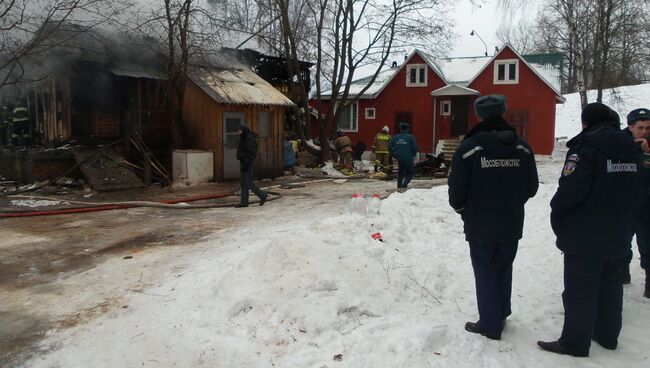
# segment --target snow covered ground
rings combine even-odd
[[[513,311],[500,342],[463,331],[464,322],[477,320],[472,269],[460,219],[448,206],[446,185],[392,194],[382,202],[382,215],[372,219],[344,213],[345,197],[316,205],[308,198],[283,205],[283,200],[271,203],[268,207],[247,209],[252,217],[236,228],[213,234],[200,243],[174,250],[172,261],[155,272],[141,263],[145,257],[135,257],[127,267],[121,259],[107,262],[77,276],[116,283],[125,267],[142,268],[138,289],[123,290],[119,303],[97,318],[71,328],[50,331],[40,346],[42,353],[23,364],[27,367],[356,367],[646,367],[650,365],[650,300],[642,298],[642,274],[636,259],[632,266],[633,281],[625,290],[624,323],[618,351],[608,351],[594,344],[590,358],[574,358],[542,352],[535,345],[536,340],[558,338],[562,325],[562,260],[549,225],[549,205],[561,167],[562,152],[540,164],[541,186],[538,195],[528,203],[524,235],[514,267]],[[340,185],[338,191],[375,191],[391,183],[354,182],[355,188]],[[383,233],[383,244],[370,238],[371,223]],[[220,211],[205,211],[206,218]]]
[[[626,116],[631,110],[642,107],[650,108],[650,84],[640,84],[642,85],[620,87],[620,88],[605,90],[603,97],[603,102],[619,113],[621,120],[621,127],[626,126]],[[578,93],[563,95],[567,99],[565,103],[557,105],[555,136],[558,138],[563,137],[571,138],[581,131],[580,111],[580,99]],[[596,91],[588,91],[588,101],[593,102],[596,100]]]
[[[395,183],[352,179],[341,185],[321,182],[287,192],[286,197],[261,208],[254,206],[245,210],[215,209],[189,214],[187,231],[219,228],[179,246],[165,246],[143,251],[126,260],[119,256],[102,258],[102,263],[77,273],[61,274],[54,282],[43,284],[32,294],[26,289],[6,300],[20,316],[19,305],[40,316],[68,316],[48,333],[22,367],[355,367],[650,367],[650,300],[642,297],[643,275],[636,258],[632,267],[632,284],[625,287],[624,322],[618,350],[608,351],[594,344],[590,358],[574,358],[542,352],[535,345],[537,339],[557,339],[562,327],[562,258],[550,228],[548,204],[556,188],[565,150],[561,148],[539,162],[540,193],[527,204],[525,231],[514,266],[513,311],[500,342],[465,332],[463,324],[478,319],[470,260],[459,217],[447,206],[446,185],[391,194],[382,204],[382,215],[372,219],[344,213],[351,193],[383,193]],[[618,98],[608,91],[604,101],[618,111],[623,120],[629,110],[650,104],[650,84],[618,88]],[[556,137],[572,137],[580,131],[578,95],[572,94],[564,105],[557,105]],[[0,247],[27,246],[36,241],[47,245],[49,233],[36,236],[4,230]],[[171,214],[151,209],[124,210],[124,222],[131,216],[162,222]],[[383,244],[370,238],[374,228],[382,232]],[[64,227],[79,228],[74,215]],[[149,232],[152,224],[143,222],[143,229]]]

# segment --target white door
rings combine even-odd
[[[223,126],[224,130],[223,135],[223,145],[224,143],[223,155],[224,179],[239,178],[239,162],[236,157],[237,149],[240,139],[238,131],[243,121],[244,114],[240,112],[223,112]]]

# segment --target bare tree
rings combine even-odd
[[[386,64],[391,53],[403,52],[408,48],[419,46],[437,53],[442,53],[450,39],[449,27],[444,18],[445,2],[441,0],[396,0],[391,3],[372,0],[315,0],[307,3],[316,29],[316,90],[315,97],[322,145],[328,142],[328,132],[336,129],[339,116],[349,107],[356,103],[361,95],[371,87]],[[350,87],[360,68],[372,66],[372,71],[364,86],[357,93],[350,93]],[[321,160],[328,160],[330,153],[328,149],[321,149]],[[324,88],[328,88],[327,96],[328,102],[324,102]]]
[[[511,44],[519,53],[526,54],[538,51],[538,45],[536,42],[536,31],[535,24],[525,20],[522,20],[514,25],[503,22],[497,30],[497,36],[501,42]]]
[[[172,142],[175,147],[183,148],[192,144],[192,138],[183,120],[186,87],[192,67],[198,67],[212,64],[216,54],[222,43],[220,35],[224,22],[216,16],[198,0],[162,0],[160,5],[142,9],[136,14],[136,25],[133,30],[154,41],[149,46],[165,60],[165,79],[161,82],[172,112]]]
[[[0,89],[5,86],[21,83],[27,83],[46,78],[48,70],[41,68],[36,72],[37,66],[43,64],[41,60],[49,50],[69,41],[78,35],[67,28],[66,38],[57,38],[55,42],[51,42],[54,35],[58,34],[60,29],[70,23],[84,26],[77,29],[84,32],[94,27],[100,27],[117,19],[131,3],[126,0],[0,0]]]
[[[605,0],[601,1],[573,0],[547,0],[544,4],[541,15],[538,19],[538,33],[541,37],[538,43],[548,48],[563,52],[567,55],[568,67],[567,85],[576,87],[580,94],[583,107],[587,102],[586,88],[598,90],[597,101],[602,101],[602,90],[642,81],[648,66],[648,16],[650,3],[646,0]]]

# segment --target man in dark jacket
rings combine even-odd
[[[643,150],[642,165],[640,169],[642,183],[635,203],[633,215],[633,225],[636,236],[637,244],[641,259],[641,266],[645,271],[645,287],[644,296],[650,299],[650,272],[648,272],[650,265],[650,153],[648,141],[648,136],[650,133],[650,109],[640,108],[631,111],[627,116],[627,121],[628,125],[624,130]],[[627,284],[631,282],[630,269],[630,263],[633,257],[632,247],[630,247],[623,271],[623,283]]]
[[[246,125],[242,124],[239,129],[240,141],[237,150],[237,158],[240,162],[240,174],[241,196],[241,202],[235,207],[248,207],[249,203],[249,190],[252,190],[260,199],[259,205],[262,206],[266,201],[268,197],[268,194],[262,191],[253,181],[253,164],[258,152],[257,143],[257,135],[251,131]]]
[[[412,179],[414,174],[414,164],[413,160],[419,149],[413,135],[409,133],[409,125],[405,123],[400,123],[399,127],[400,133],[392,137],[389,142],[388,148],[390,157],[395,157],[398,161],[398,169],[397,188],[406,188]]]
[[[607,349],[615,349],[621,328],[623,295],[621,272],[633,233],[631,216],[633,203],[639,183],[638,176],[639,148],[627,134],[619,129],[618,115],[602,103],[591,103],[584,108],[581,116],[583,124],[583,131],[566,144],[569,148],[557,191],[551,202],[551,225],[557,237],[556,245],[564,254],[564,291],[562,295],[565,312],[564,326],[560,339],[552,342],[537,341],[542,349],[556,353],[583,357],[588,356],[592,339]]]
[[[463,218],[465,235],[470,247],[470,254],[474,271],[479,317],[478,322],[466,322],[465,329],[470,332],[481,334],[491,339],[500,339],[506,318],[511,314],[512,265],[516,255],[519,240],[522,236],[525,202],[536,194],[538,187],[538,176],[533,152],[529,145],[515,134],[515,129],[501,116],[506,110],[505,95],[490,95],[478,98],[475,103],[476,114],[482,121],[470,130],[452,158],[449,180],[449,203]]]

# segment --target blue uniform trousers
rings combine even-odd
[[[512,267],[517,251],[518,241],[493,243],[484,243],[470,242],[470,254],[474,271],[478,308],[480,317],[479,322],[480,329],[491,334],[500,335],[504,326],[503,322],[511,313]]]
[[[565,312],[565,319],[562,334],[559,340],[563,346],[575,353],[588,354],[592,338],[600,343],[604,347],[612,349],[616,348],[622,322],[623,287],[621,277],[621,268],[624,264],[625,259],[609,260],[595,260],[585,259],[564,254],[564,291],[562,295]]]
[[[398,167],[397,188],[407,188],[407,186],[412,179],[414,175],[414,165],[412,157],[411,159],[398,159]]]

